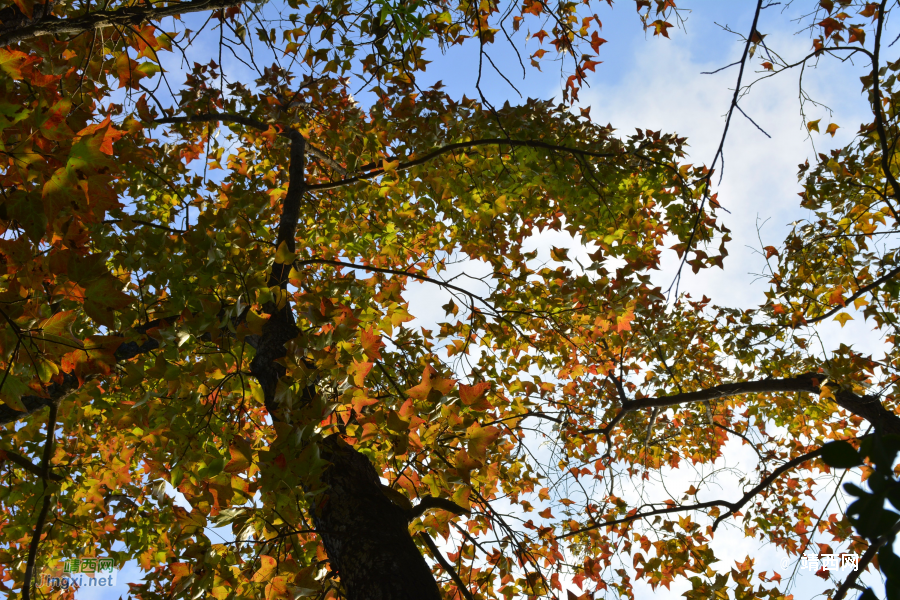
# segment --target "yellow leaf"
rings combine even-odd
[[[820,387],[820,398],[824,400],[829,399],[833,401],[835,398],[833,391],[823,383]]]
[[[400,163],[400,160],[390,161],[386,159],[382,161],[382,167],[384,171],[389,172],[396,171]]]
[[[293,263],[296,258],[296,255],[288,249],[286,242],[282,241],[279,246],[276,253],[275,258],[275,263],[285,264],[289,264]]]
[[[860,309],[860,308],[869,304],[869,302],[863,297],[861,297],[854,300],[854,306],[856,309]]]
[[[252,310],[248,310],[245,319],[248,328],[254,335],[262,335],[262,329],[268,319],[267,317],[260,316]]]
[[[819,128],[818,125],[820,121],[820,119],[817,120],[808,122],[807,127],[808,131],[814,131],[819,132]]]
[[[846,313],[842,312],[835,316],[834,320],[840,322],[842,328],[848,320],[853,320],[853,317]]]
[[[259,570],[256,571],[253,576],[252,581],[257,583],[268,582],[274,574],[277,566],[277,562],[275,558],[267,555],[260,555],[260,561],[261,565]]]
[[[832,123],[826,128],[826,133],[830,134],[833,138],[836,132],[836,131],[839,127],[836,123]]]
[[[467,429],[468,447],[468,454],[474,459],[482,462],[486,460],[487,448],[492,443],[500,436],[500,430],[494,427],[481,427],[478,423],[474,423]]]
[[[40,380],[44,383],[49,383],[54,376],[59,373],[59,367],[54,363],[45,359],[40,358],[36,360],[35,365],[37,369]]]
[[[288,296],[288,292],[282,288],[278,286],[273,286],[268,289],[272,295],[275,304],[277,309],[282,309],[286,304]]]

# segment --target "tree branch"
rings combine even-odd
[[[892,540],[900,531],[900,522],[897,522],[891,530],[871,544],[861,558],[857,569],[851,572],[847,578],[837,590],[833,600],[843,600],[850,588],[856,588],[856,582],[858,578],[867,568],[881,547]]]
[[[46,387],[47,396],[24,396],[20,399],[26,410],[21,412],[5,404],[0,406],[0,426],[23,419],[47,406],[55,406],[69,395],[80,388],[83,384],[100,376],[95,374],[85,376],[81,382],[71,373],[63,373],[60,379]],[[113,354],[117,362],[123,361],[158,348],[160,343],[155,339],[149,336],[143,342],[131,341],[125,341],[126,338],[120,338],[120,342],[112,341],[111,345],[119,344]],[[149,330],[179,319],[177,317],[157,319],[134,329],[134,333],[143,334]],[[94,347],[95,351],[101,347]]]
[[[882,109],[882,99],[879,82],[879,59],[884,21],[884,16],[887,0],[882,0],[878,13],[876,34],[872,58],[872,80],[873,90],[872,107],[875,114],[876,127],[881,148],[881,161],[884,174],[891,186],[895,199],[900,200],[900,184],[894,176],[890,166],[891,160]],[[889,204],[896,220],[897,214],[894,210],[893,205]]]
[[[771,485],[780,476],[787,471],[805,462],[821,455],[823,449],[820,448],[816,450],[794,458],[775,469],[771,474],[766,477],[756,486],[744,495],[738,502],[729,504],[729,513],[720,515],[715,521],[712,528],[715,532],[720,522],[736,513],[748,502],[755,496]]]
[[[474,600],[473,596],[454,568],[440,552],[432,539],[426,532],[422,531],[420,536],[428,547],[431,553],[442,567],[450,576],[453,580],[461,594],[468,600]]]
[[[857,292],[844,300],[844,305],[836,307],[820,316],[806,320],[806,324],[813,324],[821,321],[846,308],[846,304],[858,298],[887,281],[900,274],[900,265],[866,286],[861,287]]]
[[[0,460],[6,459],[33,474],[38,476],[43,477],[43,472],[41,468],[34,464],[27,458],[11,450],[0,450]],[[61,481],[65,478],[53,473],[48,473],[47,478],[53,481]]]
[[[272,126],[259,120],[233,113],[203,113],[195,115],[180,117],[165,117],[154,120],[155,124],[172,124],[202,122],[213,122],[236,123],[262,131],[267,131]],[[310,155],[320,160],[345,177],[349,174],[344,167],[330,157],[326,153],[307,142],[305,151]],[[282,129],[277,135],[291,139],[294,132],[289,129]]]
[[[431,496],[424,496],[419,503],[408,512],[408,519],[411,521],[420,516],[430,509],[441,509],[452,513],[456,515],[465,514],[470,514],[470,510],[466,509],[452,501],[448,499]]]
[[[279,407],[275,401],[275,393],[279,379],[286,373],[286,367],[276,361],[286,356],[285,344],[299,333],[290,304],[285,300],[283,305],[271,301],[262,307],[270,317],[264,326],[256,348],[256,354],[251,362],[250,372],[259,382],[263,390],[265,407],[273,420],[281,420],[278,411]],[[297,248],[295,240],[300,208],[307,186],[305,182],[306,140],[298,131],[288,131],[291,141],[288,190],[282,204],[282,213],[278,228],[276,247],[284,243],[291,253]],[[291,264],[274,262],[269,277],[268,285],[278,287],[282,292],[286,291]]]
[[[513,140],[505,138],[488,138],[484,139],[453,143],[435,149],[420,157],[400,163],[393,171],[401,172],[428,162],[439,156],[456,151],[491,145],[502,146],[537,148],[596,158],[607,158],[622,156],[625,152],[596,152],[552,144],[536,140]],[[336,182],[326,182],[308,185],[308,189],[312,191],[333,189],[375,178],[382,175],[386,172],[384,168],[375,168],[374,163],[361,168],[361,170],[374,169]]]
[[[723,506],[728,508],[729,512],[718,517],[715,521],[713,527],[714,532],[720,522],[737,512],[751,499],[769,486],[779,477],[787,471],[807,461],[818,457],[824,449],[820,448],[814,451],[798,456],[777,468],[757,485],[736,502],[731,502],[723,500],[717,500],[693,504],[686,506],[671,506],[642,513],[638,513],[618,519],[595,524],[556,537],[555,539],[565,538],[596,529],[625,523],[642,518],[664,514],[709,508],[717,506]]]
[[[114,10],[100,10],[79,17],[63,18],[48,16],[13,23],[5,27],[0,27],[0,46],[7,46],[44,35],[79,34],[108,27],[138,25],[144,22],[188,13],[221,9],[240,5],[244,0],[194,0],[187,2],[176,2],[163,7],[155,7],[145,4],[124,7]]]
[[[37,552],[40,542],[44,525],[50,508],[52,494],[46,489],[46,482],[50,474],[50,462],[52,458],[58,409],[57,405],[53,403],[50,407],[47,425],[47,435],[42,458],[41,475],[44,480],[43,499],[42,507],[37,520],[29,549],[25,572],[22,595],[23,600],[30,600],[30,595]]]
[[[726,397],[749,394],[788,392],[801,392],[820,394],[819,379],[826,379],[823,374],[807,373],[796,377],[731,383],[724,384],[701,390],[668,396],[645,398],[627,401],[609,424],[602,428],[582,430],[585,434],[595,433],[608,434],[628,413],[647,408],[662,408],[711,400]],[[881,425],[886,433],[900,434],[900,416],[886,409],[875,396],[860,396],[847,390],[840,389],[834,391],[835,402],[843,408],[877,426]]]

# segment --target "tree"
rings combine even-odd
[[[34,598],[39,569],[82,554],[136,560],[147,576],[131,593],[137,597],[479,598],[630,594],[635,577],[658,585],[689,577],[692,597],[785,597],[748,559],[727,573],[716,573],[709,541],[720,523],[733,524],[798,556],[820,530],[842,546],[889,565],[897,514],[883,511],[818,514],[804,495],[816,476],[838,480],[844,468],[881,469],[874,480],[896,490],[884,458],[900,429],[893,387],[897,293],[893,249],[879,254],[869,246],[893,233],[900,194],[894,167],[896,80],[882,58],[887,3],[820,2],[813,7],[814,48],[800,63],[782,61],[757,30],[761,1],[746,39],[722,144],[754,56],[765,51],[764,69],[786,71],[826,56],[866,55],[873,117],[854,145],[807,167],[803,200],[819,220],[797,226],[782,248],[770,247],[772,290],[759,310],[740,311],[664,294],[650,279],[668,243],[693,270],[722,265],[729,231],[719,223],[712,176],[723,146],[708,167],[685,164],[685,139],[647,130],[626,138],[569,111],[604,41],[590,5],[408,2],[251,4],[232,0],[104,5],[18,0],[0,12],[3,150],[9,160],[2,177],[2,359],[3,581],[7,591]],[[563,105],[537,100],[501,107],[416,84],[430,50],[474,43],[482,69],[493,41],[537,27],[536,39],[550,38],[567,73]],[[712,496],[702,476],[685,499],[634,496],[626,488],[688,463],[710,469],[733,436],[752,444],[761,462],[739,495]],[[887,334],[891,354],[881,363],[845,345],[826,355],[813,350],[814,324],[832,316],[847,320],[850,301]],[[537,264],[529,236],[546,229],[568,232],[595,250],[587,267],[554,248],[555,267]],[[407,327],[410,286],[422,284],[452,295],[439,330]],[[644,27],[663,37],[679,13],[674,2],[636,2]],[[187,58],[203,49],[189,16],[165,33],[163,19],[193,13],[219,32],[204,65]],[[252,86],[221,72],[225,50],[259,73]],[[487,269],[482,288],[452,275],[459,259]],[[174,88],[166,52],[185,58],[185,83]],[[208,527],[230,527],[235,537],[217,544]],[[190,511],[166,494],[167,484],[183,495]]]

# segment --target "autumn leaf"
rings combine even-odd
[[[668,29],[672,27],[673,25],[667,22],[661,20],[657,20],[650,24],[654,27],[654,36],[661,35],[669,39]]]
[[[292,264],[296,259],[296,254],[288,249],[286,241],[282,241],[278,247],[274,259],[277,264]]]
[[[845,312],[841,312],[834,316],[834,320],[840,323],[842,328],[849,320],[854,320],[852,316]]]
[[[268,316],[263,317],[251,309],[247,311],[245,318],[245,322],[250,332],[255,335],[262,335],[263,329],[268,319]]]
[[[385,346],[380,337],[373,329],[369,328],[361,331],[361,344],[366,356],[373,361],[382,360],[381,349]]]
[[[820,121],[820,119],[816,120],[807,122],[807,127],[808,131],[814,131],[819,132],[819,127],[818,125]]]
[[[354,384],[358,387],[363,387],[365,379],[373,367],[374,363],[370,362],[359,362],[354,360],[348,371],[348,375],[352,378]]]
[[[29,394],[30,390],[26,384],[17,377],[8,373],[0,374],[0,399],[7,405],[17,411],[23,412],[27,410],[21,400],[22,396]]]
[[[464,405],[468,406],[472,405],[484,396],[484,395],[490,388],[490,382],[481,382],[472,386],[461,384],[459,386],[460,399]]]
[[[15,80],[19,80],[23,78],[22,68],[27,65],[31,64],[35,59],[20,51],[16,50],[10,50],[6,48],[0,48],[0,69]]]
[[[253,450],[249,444],[241,437],[235,437],[228,449],[231,456],[231,460],[224,466],[225,473],[232,473],[241,472],[247,469],[252,463]]]
[[[257,583],[262,583],[270,581],[274,576],[277,568],[278,562],[275,558],[267,555],[260,555],[259,559],[260,565],[259,567],[253,575],[252,580]]]
[[[500,436],[500,430],[492,426],[486,427],[482,427],[475,422],[466,432],[468,453],[470,457],[480,462],[484,462],[486,458],[488,446],[494,442]]]
[[[606,40],[600,37],[596,31],[593,31],[592,34],[590,45],[592,49],[595,53],[598,52],[601,46],[606,43]]]
[[[633,309],[629,309],[625,314],[617,316],[616,321],[616,330],[620,332],[625,331],[631,331],[631,323],[635,317]]]

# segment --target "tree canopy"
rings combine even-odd
[[[709,544],[721,526],[787,551],[795,573],[802,554],[856,552],[862,568],[842,578],[829,571],[832,599],[862,590],[860,573],[881,569],[889,598],[900,598],[900,562],[891,549],[900,524],[897,472],[900,280],[898,276],[897,71],[883,36],[891,2],[803,0],[811,46],[803,57],[781,56],[758,29],[763,0],[745,33],[721,143],[709,165],[689,156],[685,137],[645,128],[627,136],[572,108],[604,54],[594,2],[223,0],[82,2],[16,0],[0,9],[0,258],[0,571],[4,592],[25,598],[73,593],[40,585],[38,573],[82,554],[137,562],[145,578],[130,588],[133,598],[487,599],[632,597],[636,580],[658,587],[688,581],[687,598],[786,598],[786,573],[757,572],[751,557],[717,557]],[[816,62],[852,57],[872,113],[851,144],[800,166],[800,202],[810,218],[796,222],[783,244],[764,247],[770,288],[751,311],[661,289],[652,276],[667,252],[679,256],[682,269],[726,268],[729,231],[720,220],[729,200],[714,193],[725,141],[751,77],[791,77]],[[520,53],[522,71],[554,67],[564,74],[561,101],[530,99],[495,107],[480,91],[500,43]],[[432,53],[470,45],[478,83],[470,94],[418,83]],[[825,348],[816,324],[865,318],[883,336],[885,357],[847,342]],[[637,0],[636,32],[667,38],[686,8],[670,0]],[[737,489],[716,487],[726,442],[750,444],[759,460]],[[412,327],[408,296],[416,285],[452,295],[435,327]],[[567,233],[591,250],[589,265],[553,247],[551,264],[539,262],[530,242],[546,230]],[[673,473],[694,479],[686,495],[673,496],[658,484]],[[856,502],[844,510],[839,486],[852,468],[869,484],[846,488]],[[223,52],[257,74],[243,82],[224,72]],[[809,132],[833,133],[838,125],[808,121]],[[230,540],[209,535],[212,527],[226,528]],[[531,38],[544,46],[525,56]]]

